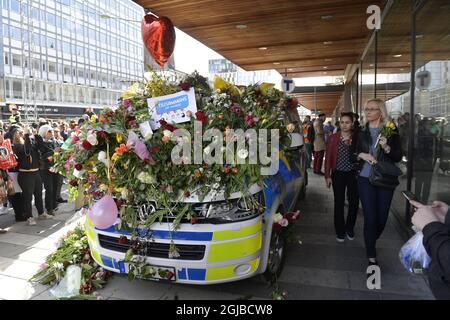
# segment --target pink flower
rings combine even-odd
[[[123,99],[123,105],[127,108],[131,107],[131,105],[132,105],[130,100],[129,99],[125,99],[124,101]]]
[[[282,227],[287,227],[289,223],[287,219],[283,218],[279,223]]]
[[[134,147],[134,151],[142,161],[150,158],[150,154],[144,142],[141,141],[137,135],[137,134],[132,131],[131,130],[128,136],[127,145],[129,144],[133,146]]]

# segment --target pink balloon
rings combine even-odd
[[[118,210],[113,198],[109,195],[107,195],[94,204],[90,210],[88,211],[88,215],[94,226],[100,229],[105,229],[111,226],[116,222],[118,214]]]

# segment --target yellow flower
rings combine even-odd
[[[136,82],[128,89],[123,92],[122,97],[124,100],[127,99],[134,97],[138,95],[138,93],[137,91],[139,87],[139,83],[137,82]]]
[[[124,139],[123,135],[117,133],[116,135],[116,139],[118,143],[122,143]]]
[[[120,157],[121,156],[116,153],[115,152],[111,158],[111,160],[115,162],[116,161],[120,158]]]
[[[94,123],[97,122],[97,116],[96,115],[92,115],[90,118],[90,122]]]
[[[120,188],[115,188],[115,190],[113,191],[121,193],[124,189],[123,187],[118,187]]]
[[[125,170],[128,170],[128,166],[129,168],[128,164],[124,164],[123,167]]]
[[[270,89],[274,88],[275,84],[267,83],[261,83],[260,87],[261,91],[261,92],[264,96],[267,95],[267,91]]]

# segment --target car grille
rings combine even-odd
[[[202,260],[204,257],[206,246],[204,245],[189,245],[175,244],[180,256],[172,259],[185,260]],[[99,234],[99,241],[101,247],[109,250],[117,251],[125,253],[130,247],[130,242],[123,244],[119,243],[119,238]],[[149,242],[147,248],[145,256],[157,258],[169,258],[169,252],[170,244],[163,243]]]

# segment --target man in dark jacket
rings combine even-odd
[[[445,300],[450,300],[450,208],[446,203],[439,201],[434,201],[430,207],[414,201],[410,202],[417,210],[412,218],[413,224],[420,230],[422,230],[424,236],[423,241],[424,247],[431,258],[431,262],[428,271],[428,276],[431,290],[436,299]]]

